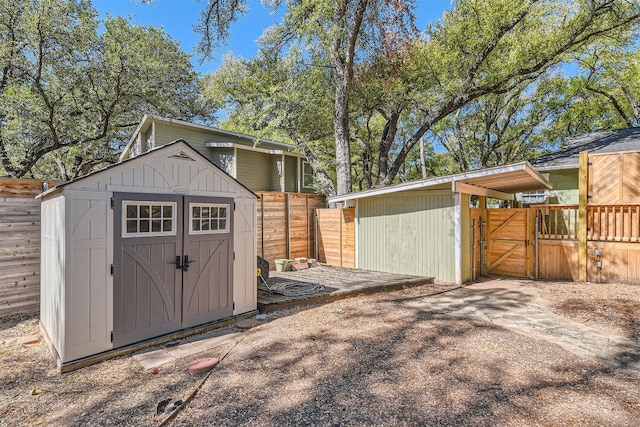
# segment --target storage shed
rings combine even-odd
[[[329,198],[327,202],[355,208],[355,236],[356,268],[396,273],[430,276],[445,282],[462,283],[472,278],[472,249],[474,237],[472,228],[470,195],[480,196],[482,202],[489,198],[513,200],[515,193],[551,188],[550,184],[526,161],[515,164],[416,181]]]
[[[60,367],[83,358],[174,332],[255,310],[257,306],[256,271],[256,195],[183,141],[179,140],[139,156],[58,186],[42,194],[41,275],[41,326],[55,352]]]

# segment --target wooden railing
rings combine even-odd
[[[640,242],[640,204],[617,204],[613,205],[587,205],[587,240],[596,241]],[[539,239],[556,240],[572,240],[577,239],[578,227],[578,205],[539,205],[533,207],[536,211],[536,217],[538,221],[538,235]]]
[[[538,237],[541,239],[558,240],[570,240],[577,239],[578,225],[578,205],[539,205],[533,207],[536,211],[536,216],[538,223]]]
[[[587,207],[587,239],[597,241],[640,242],[640,204],[617,204],[615,205],[591,205]]]

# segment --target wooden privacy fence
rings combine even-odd
[[[325,196],[313,194],[291,193],[261,192],[257,193],[260,198],[257,203],[257,254],[269,261],[271,269],[275,269],[275,259],[313,258],[315,250],[314,227],[314,209],[326,207],[326,200]]]
[[[586,248],[585,252],[586,270],[586,281],[592,281],[640,283],[640,204],[622,204],[618,205],[586,205]],[[578,232],[579,205],[546,205],[534,207],[538,224],[538,277],[548,279],[579,280],[579,245]]]
[[[318,241],[318,260],[329,265],[355,268],[355,208],[343,208],[341,209],[316,209],[316,230]]]
[[[579,205],[548,205],[536,207],[538,222],[538,277],[542,278],[584,281],[617,281],[629,283],[640,283],[640,188],[638,184],[640,177],[640,151],[597,154],[581,152],[579,158]]]
[[[16,179],[0,178],[0,316],[39,310],[40,276],[40,200],[35,198],[43,189],[43,181],[37,180]],[[56,183],[49,183],[50,187]]]

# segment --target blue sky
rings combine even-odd
[[[173,38],[181,43],[181,47],[187,52],[191,52],[200,37],[192,30],[199,18],[201,9],[206,6],[207,0],[156,0],[154,6],[142,5],[140,1],[132,0],[92,0],[102,19],[107,15],[129,17],[134,24],[161,26]],[[221,60],[225,53],[232,51],[237,55],[248,58],[256,54],[258,48],[256,41],[264,29],[276,22],[276,16],[272,16],[261,4],[259,0],[247,0],[251,11],[231,28],[231,40],[220,48],[214,60],[199,64],[196,57],[192,61],[198,72],[207,73],[219,68]],[[444,10],[451,6],[451,0],[416,0],[418,7],[418,27],[422,29],[430,22],[441,17]]]

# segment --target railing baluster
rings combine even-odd
[[[640,204],[620,204],[610,205],[593,205],[587,206],[587,239],[595,241],[611,241],[640,242]],[[577,205],[541,205],[535,207],[539,224],[539,238],[549,240],[576,239],[579,226],[579,215]]]

